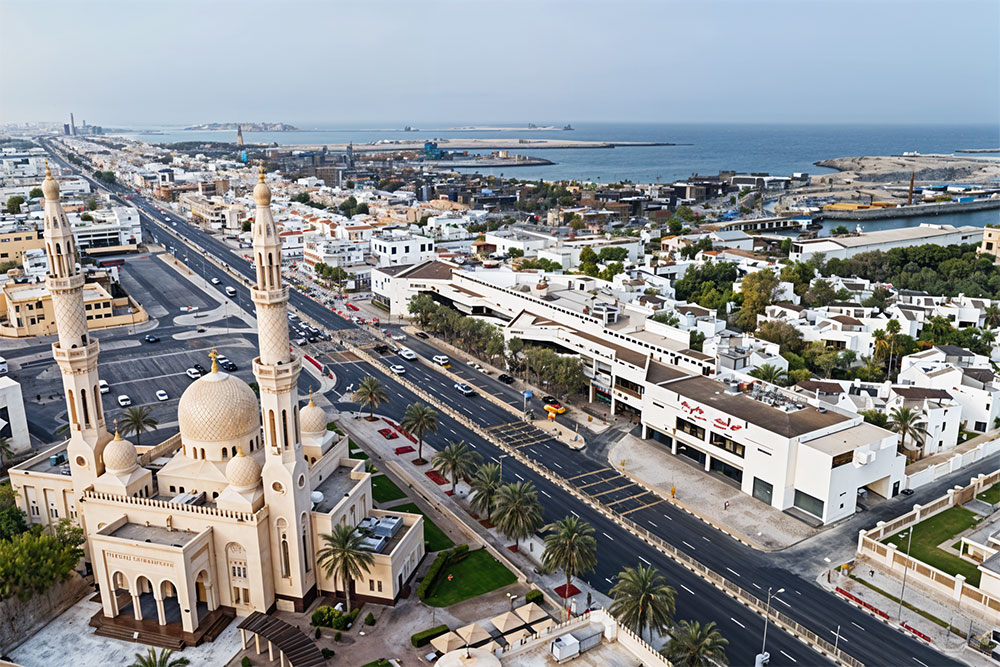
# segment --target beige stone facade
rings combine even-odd
[[[983,239],[978,252],[990,255],[995,258],[1000,256],[1000,227],[988,226],[983,229]]]
[[[0,302],[0,336],[13,337],[45,336],[56,333],[56,320],[52,295],[44,284],[18,284],[9,281],[3,287]],[[82,289],[87,327],[92,330],[146,322],[148,315],[140,303],[127,296],[114,298],[100,283],[86,283]]]
[[[53,315],[61,338],[52,348],[63,374],[71,439],[11,469],[12,484],[30,521],[48,526],[66,518],[85,527],[86,551],[101,592],[102,611],[91,623],[124,632],[200,641],[207,626],[225,625],[230,617],[280,608],[303,611],[318,595],[342,593],[346,584],[326,576],[317,558],[323,535],[343,523],[358,527],[375,562],[364,578],[349,584],[355,596],[392,605],[425,556],[422,515],[373,510],[371,477],[362,461],[349,458],[348,440],[327,429],[328,416],[311,400],[301,408],[295,385],[301,361],[287,350],[286,289],[280,285],[280,241],[272,229],[255,230],[255,251],[261,258],[254,298],[272,331],[260,337],[261,355],[253,362],[261,393],[260,403],[245,381],[214,368],[187,388],[178,405],[179,435],[141,451],[117,433],[112,438],[106,430],[98,385],[97,344],[86,335],[83,280],[75,267],[75,251],[61,235],[58,189],[50,178],[46,180],[47,228],[53,227],[50,261],[56,272],[47,281],[58,293],[60,306]],[[258,226],[270,226],[269,191],[256,190]]]

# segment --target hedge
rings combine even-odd
[[[541,603],[544,597],[542,591],[535,589],[531,589],[525,596],[525,600],[526,604],[535,603]]]
[[[445,565],[450,555],[450,551],[443,551],[435,558],[417,589],[417,594],[419,599],[423,599],[427,591],[436,580],[441,570]]]
[[[448,632],[449,630],[447,625],[443,624],[417,633],[411,636],[411,645],[418,648],[427,645],[431,640]]]

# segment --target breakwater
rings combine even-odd
[[[906,217],[943,215],[993,209],[1000,209],[1000,199],[987,199],[970,202],[946,202],[905,206],[894,208],[879,208],[855,210],[831,211],[821,211],[813,216],[814,221],[829,220],[845,220],[860,221],[881,220]]]

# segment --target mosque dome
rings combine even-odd
[[[44,196],[47,200],[59,200],[59,189],[58,182],[53,178],[48,164],[46,162],[46,173],[42,185],[42,189]]]
[[[232,458],[228,463],[225,470],[226,477],[230,485],[236,488],[253,488],[261,481],[261,467],[257,461],[253,458],[245,456],[241,448],[236,457]]]
[[[182,394],[178,407],[179,430],[183,441],[216,442],[234,441],[256,433],[260,427],[260,410],[256,396],[248,384],[233,375],[219,371],[214,361],[212,371],[192,383]]]
[[[310,396],[309,404],[300,410],[300,419],[301,429],[303,433],[320,433],[325,432],[328,421],[325,411],[314,403]]]
[[[115,474],[131,472],[138,465],[137,460],[137,451],[134,445],[129,441],[122,438],[116,429],[114,439],[106,446],[103,452],[103,459],[106,470]]]
[[[253,191],[253,196],[257,206],[265,207],[270,205],[271,201],[271,191],[269,187],[265,182],[265,175],[262,165],[259,172],[258,182]]]

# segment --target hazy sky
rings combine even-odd
[[[91,123],[118,126],[261,120],[308,124],[467,122],[749,122],[996,123],[1000,117],[1000,5],[996,0],[867,0],[709,1],[387,0],[303,2],[199,1],[0,0],[0,122],[67,121],[69,112]]]

